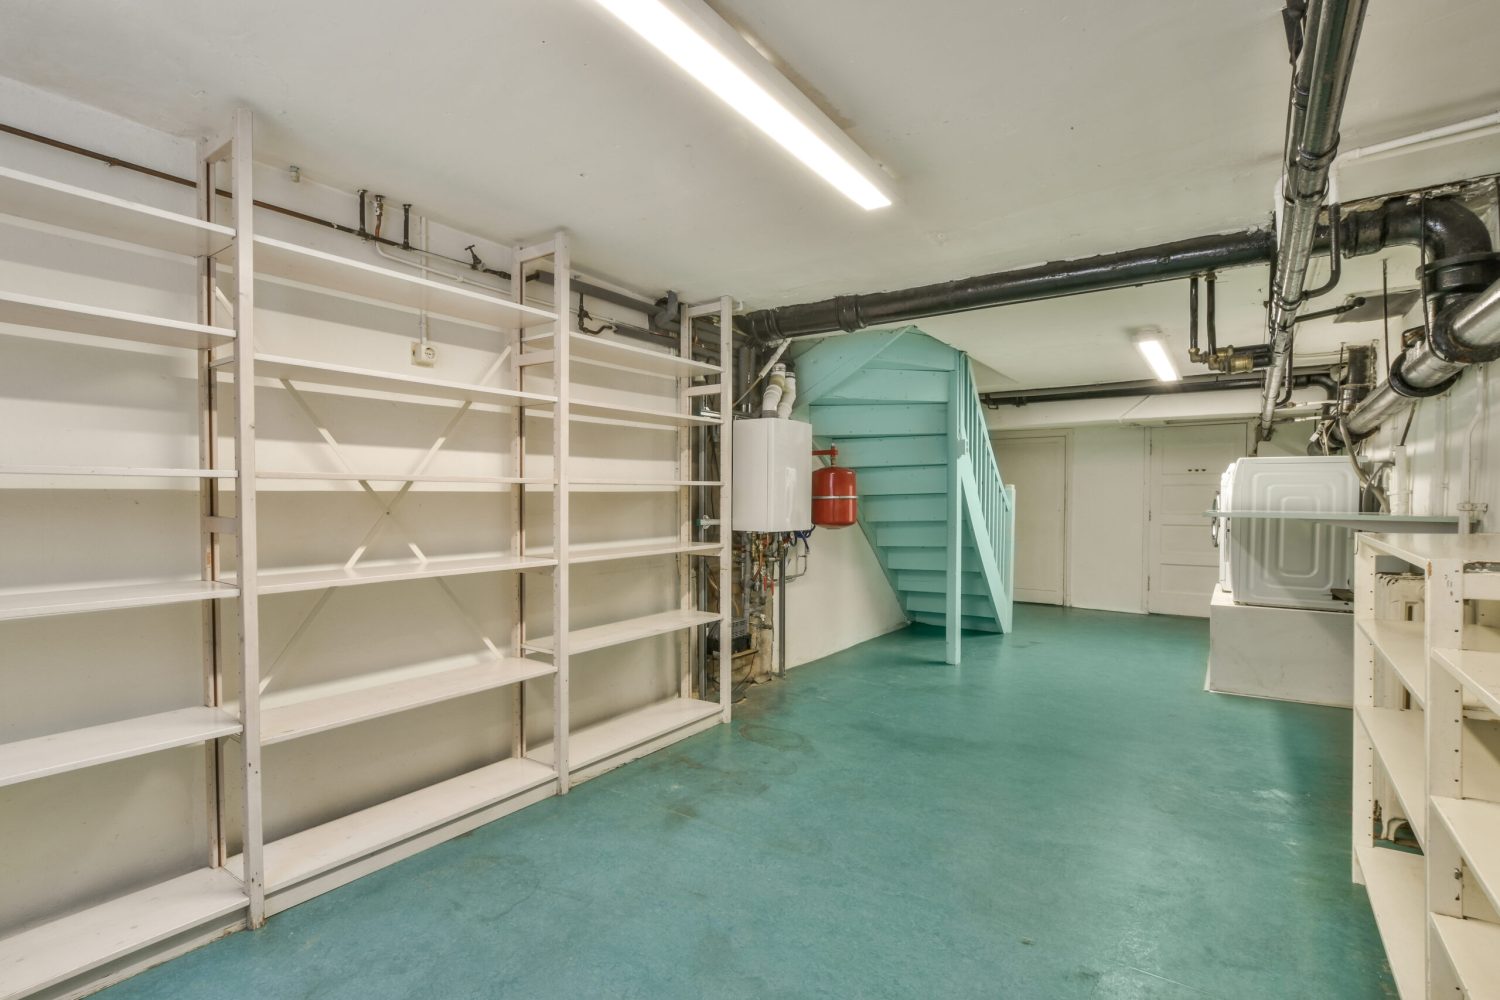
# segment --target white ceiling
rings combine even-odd
[[[177,133],[198,134],[221,127],[231,106],[246,103],[258,113],[257,152],[335,184],[384,190],[437,218],[508,242],[562,228],[574,232],[577,259],[593,273],[644,289],[677,288],[694,297],[729,292],[753,307],[889,288],[1262,224],[1278,169],[1288,72],[1279,0],[989,3],[955,0],[724,0],[719,4],[775,51],[893,175],[896,205],[870,214],[857,209],[735,116],[588,0],[296,0],[70,0],[6,0],[0,73]],[[1346,148],[1500,108],[1500,77],[1491,70],[1500,6],[1492,0],[1371,3],[1343,127]],[[1185,327],[1185,290],[1181,285],[1127,290],[922,322],[1021,386],[1142,377],[1125,332],[1140,325]],[[1223,340],[1258,340],[1263,268],[1224,278]],[[1425,161],[1432,180],[1462,175],[1447,153]],[[1500,169],[1499,143],[1480,157],[1488,169]]]

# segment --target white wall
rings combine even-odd
[[[1068,439],[1065,501],[1067,526],[1065,547],[1066,573],[1064,604],[1076,607],[1136,613],[1145,613],[1145,560],[1148,458],[1146,429],[1138,427],[1110,426],[1085,426],[1060,429]],[[1006,449],[1008,442],[1029,437],[1057,435],[1058,428],[1044,431],[1001,433],[992,437],[1002,477],[1006,477]],[[1017,505],[1025,503],[1024,487],[1019,487]]]
[[[818,529],[812,535],[806,575],[786,585],[787,664],[790,669],[906,625],[907,619],[865,536],[858,526],[840,529]]]

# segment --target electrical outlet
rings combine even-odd
[[[437,356],[435,347],[429,343],[424,344],[420,341],[411,341],[411,363],[417,366],[430,368],[435,365]]]

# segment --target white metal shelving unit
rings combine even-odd
[[[247,239],[250,202],[250,122],[240,113],[227,141],[204,156],[200,172],[200,217],[187,216],[0,167],[0,212],[127,245],[199,258],[198,321],[191,322],[33,296],[10,288],[0,294],[0,321],[108,341],[143,343],[196,352],[199,361],[199,468],[0,466],[0,475],[29,477],[90,476],[128,478],[186,478],[199,482],[201,578],[13,591],[0,596],[0,622],[198,602],[207,635],[222,603],[236,605],[240,621],[255,621],[255,593],[216,580],[217,553],[222,541],[253,548],[253,518],[220,516],[213,506],[218,482],[244,487],[247,421],[237,418],[227,430],[237,456],[235,466],[222,465],[208,406],[212,390],[208,368],[212,349],[251,343],[250,311],[242,300],[232,316],[216,317],[211,296],[209,254],[228,252],[248,271],[252,265]],[[214,821],[204,853],[207,866],[27,928],[0,941],[0,999],[20,997],[63,984],[108,966],[118,975],[131,954],[163,942],[192,943],[258,917],[258,889],[223,866],[222,822]],[[212,642],[204,642],[203,704],[135,717],[0,745],[0,785],[43,780],[68,772],[183,747],[202,746],[212,765],[232,738],[251,744],[258,720],[253,709],[233,710],[219,701],[223,664]],[[233,226],[213,221],[215,177],[227,169],[233,193]],[[247,781],[242,806],[246,829],[256,828],[258,787]],[[241,682],[253,688],[256,664],[252,645],[240,660]],[[218,810],[218,790],[210,778],[207,809]],[[252,856],[259,857],[253,835],[246,840]]]
[[[522,641],[526,648],[562,656],[599,650],[664,635],[675,635],[681,675],[676,696],[572,731],[560,718],[553,731],[564,736],[527,749],[531,759],[560,768],[566,781],[585,780],[731,718],[732,652],[727,641],[719,645],[716,700],[694,686],[691,654],[694,631],[717,622],[722,637],[730,635],[731,554],[730,501],[727,478],[694,479],[695,434],[710,434],[706,449],[721,471],[733,467],[726,414],[732,413],[732,301],[726,298],[682,308],[677,355],[568,330],[568,337],[526,336],[518,361],[523,370],[548,366],[560,397],[567,401],[554,425],[557,465],[569,469],[568,419],[602,423],[647,433],[676,432],[676,478],[655,481],[561,476],[553,488],[560,492],[669,492],[677,494],[677,538],[569,546],[560,540],[548,553],[558,559],[560,573],[569,566],[658,557],[676,557],[678,608],[587,628],[570,629],[567,616],[554,616],[554,635]],[[574,397],[570,369],[572,363],[673,380],[678,406],[670,411],[625,406]],[[694,561],[717,560],[718,609],[695,607]],[[695,323],[709,317],[717,319],[719,365],[695,358]],[[719,490],[717,523],[700,527],[694,524],[692,490]],[[717,401],[717,411],[703,413],[695,407],[699,399]],[[566,532],[566,508],[556,526]]]
[[[1477,747],[1497,743],[1500,700],[1488,685],[1500,679],[1500,633],[1488,602],[1500,600],[1500,535],[1364,534],[1357,535],[1354,677],[1353,876],[1365,885],[1402,1000],[1424,997],[1494,997],[1500,988],[1494,962],[1500,940],[1495,879],[1500,879],[1494,845],[1500,842],[1500,773]],[[1420,599],[1392,604],[1380,600],[1380,578],[1389,572],[1414,579],[1420,587]],[[1404,823],[1421,849],[1395,845],[1397,831]]]
[[[0,787],[177,748],[204,746],[211,818],[205,866],[0,939],[0,1000],[60,989],[87,990],[290,906],[568,788],[570,784],[729,719],[731,649],[720,649],[717,696],[694,689],[690,638],[713,623],[729,636],[730,545],[728,477],[699,478],[692,455],[703,434],[720,470],[732,468],[724,416],[732,411],[732,307],[728,298],[684,309],[677,354],[570,331],[571,260],[566,235],[512,253],[513,289],[503,294],[344,257],[255,233],[250,115],[239,111],[226,142],[203,147],[195,218],[0,167],[0,213],[197,259],[198,316],[190,322],[38,297],[19,289],[0,289],[0,323],[191,351],[197,359],[197,467],[0,464],[0,476],[52,484],[72,476],[107,481],[187,480],[198,491],[200,577],[0,592],[0,622],[195,602],[202,605],[204,703],[0,745]],[[320,594],[302,628],[335,590],[434,579],[457,605],[445,580],[481,573],[509,577],[512,633],[481,650],[378,670],[337,683],[282,690],[262,674],[260,597],[303,592]],[[261,750],[361,723],[498,690],[511,691],[513,744],[507,757],[266,843]],[[344,564],[262,567],[258,558],[259,499],[266,490],[359,490],[377,500],[385,523],[400,524],[397,504],[409,491],[430,490],[504,493],[511,538],[503,550],[397,560],[365,558],[378,526]],[[499,360],[476,383],[264,352],[255,342],[256,287],[264,282],[411,310],[493,331]],[[304,395],[330,392],[450,407],[454,413],[435,445],[412,470],[366,469],[350,464]],[[681,679],[677,697],[574,731],[569,718],[569,657],[666,635],[677,636]],[[677,606],[623,621],[573,629],[569,588],[571,566],[668,558],[677,566]],[[639,433],[676,435],[676,474],[644,480],[575,477],[570,466],[570,433],[574,423],[601,423]],[[672,537],[571,545],[570,497],[596,493],[675,493],[680,524]],[[328,469],[259,469],[255,391],[285,392],[312,422],[340,466]],[[512,461],[509,475],[445,475],[429,471],[433,457],[463,414],[475,408],[501,412],[510,430],[497,445]],[[678,391],[675,410],[627,406],[574,395],[573,364],[668,380]],[[525,690],[538,682],[554,686],[551,734],[535,741],[526,734]],[[526,495],[551,497],[551,544],[527,543]],[[551,440],[532,453],[553,458],[545,475],[527,472],[527,418],[550,420]],[[717,559],[718,608],[695,607],[693,571],[709,572]],[[551,270],[552,304],[526,301],[524,275],[541,267]],[[699,359],[693,325],[716,319],[719,363]],[[717,523],[694,524],[692,491],[719,490]],[[527,635],[527,600],[550,604],[551,635]],[[546,371],[549,391],[529,391],[526,377]]]

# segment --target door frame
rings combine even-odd
[[[1002,481],[1006,483],[1004,463],[998,457],[1002,442],[1038,439],[1061,438],[1063,445],[1062,528],[1060,607],[1072,607],[1071,576],[1072,522],[1071,518],[1072,506],[1070,500],[1073,481],[1073,428],[1060,428],[1001,431],[990,428],[989,433],[992,447],[996,450]]]

